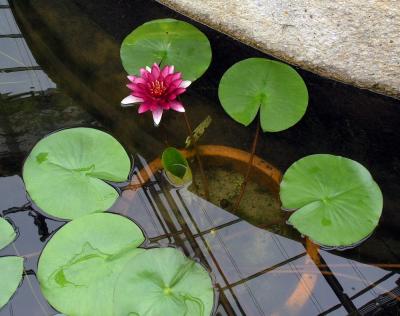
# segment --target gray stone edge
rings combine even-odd
[[[248,35],[240,29],[233,29],[226,25],[222,24],[210,19],[205,15],[200,12],[195,13],[187,9],[185,6],[177,4],[172,0],[157,0],[155,1],[193,20],[220,32],[231,38],[247,45],[264,53],[272,56],[289,64],[296,66],[325,78],[331,79],[342,83],[351,85],[361,89],[369,90],[373,92],[398,99],[400,99],[400,88],[397,89],[389,85],[377,82],[353,78],[351,73],[343,71],[337,70],[333,66],[328,69],[317,64],[314,64],[310,61],[302,61],[294,56],[290,56],[283,50],[274,50],[269,47],[267,43],[263,43]],[[192,0],[195,1],[202,1],[200,0]]]

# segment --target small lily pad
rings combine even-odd
[[[185,157],[176,148],[170,147],[165,149],[162,155],[162,163],[167,176],[171,183],[177,186],[179,186],[189,182],[192,180],[192,175],[190,167]]]
[[[121,48],[121,59],[124,67],[128,74],[135,75],[139,75],[139,69],[157,63],[162,67],[166,65],[171,65],[175,66],[175,70],[182,73],[184,79],[193,81],[199,78],[207,69],[211,62],[211,46],[206,36],[194,26],[185,22],[173,19],[160,19],[148,22],[138,27],[124,39]]]
[[[145,250],[136,248],[145,240],[141,229],[130,220],[122,216],[108,213],[101,213],[88,215],[72,221],[61,228],[48,243],[42,253],[39,261],[37,274],[42,292],[51,305],[55,307],[58,311],[68,315],[112,315],[113,293],[116,280],[122,269],[129,260]]]
[[[249,58],[235,64],[230,68],[226,72],[221,79],[218,92],[221,103],[225,111],[236,121],[247,126],[256,118],[258,112],[260,111],[261,126],[264,132],[277,132],[287,129],[297,123],[304,116],[308,103],[308,93],[306,85],[300,75],[290,66],[280,62],[261,58]]]
[[[382,194],[378,186],[367,169],[357,162],[347,158],[326,154],[318,154],[305,157],[297,161],[286,171],[280,186],[280,195],[283,208],[288,209],[298,209],[289,217],[289,222],[301,233],[320,245],[332,247],[340,247],[354,245],[369,236],[377,226],[382,212],[383,200]]]
[[[209,316],[212,312],[214,301],[214,293],[211,278],[205,269],[198,263],[188,258],[179,250],[172,248],[157,248],[147,250],[134,258],[127,263],[118,280],[114,295],[115,307],[115,316],[136,315],[172,315]]]
[[[1,282],[0,295],[0,309],[5,305],[6,305],[17,289],[22,279],[23,275],[23,265],[24,259],[20,257],[12,256],[7,257],[0,257],[0,278]]]
[[[8,221],[3,218],[0,217],[0,249],[4,248],[12,242],[13,242],[16,236],[16,234],[13,227],[12,226]]]
[[[24,164],[23,177],[28,193],[37,206],[47,213],[56,217],[64,219],[73,219],[86,214],[105,211],[110,208],[119,196],[117,191],[104,181],[125,181],[129,175],[130,167],[130,160],[122,145],[109,134],[92,128],[71,128],[54,133],[44,138],[35,145]]]

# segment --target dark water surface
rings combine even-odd
[[[321,265],[317,265],[307,254],[301,237],[280,227],[267,230],[259,220],[244,219],[226,211],[223,203],[212,204],[189,190],[172,188],[159,172],[152,174],[146,167],[168,145],[182,147],[187,136],[183,117],[177,112],[165,113],[161,127],[155,128],[148,113],[139,116],[134,108],[122,109],[119,104],[128,93],[125,75],[119,59],[119,47],[122,40],[133,28],[151,19],[168,17],[189,20],[153,1],[147,0],[84,0],[18,0],[14,1],[0,0],[0,212],[18,229],[18,237],[14,243],[0,252],[0,256],[17,254],[25,257],[26,274],[20,287],[10,302],[0,312],[0,316],[51,315],[57,314],[41,295],[35,273],[40,252],[53,233],[65,223],[47,217],[37,209],[23,206],[28,202],[21,176],[23,161],[35,143],[50,132],[66,127],[89,126],[106,130],[117,138],[134,158],[133,181],[139,184],[137,190],[125,190],[111,211],[128,216],[140,224],[151,241],[166,245],[175,244],[187,254],[198,258],[212,270],[219,296],[216,308],[216,315],[366,315],[371,301],[378,315],[399,315],[399,306],[380,307],[380,303],[398,298],[400,251],[400,156],[400,101],[319,77],[311,73],[299,70],[309,89],[310,105],[302,121],[287,131],[262,134],[256,154],[283,172],[296,160],[311,153],[328,153],[342,155],[358,161],[368,168],[382,189],[384,197],[384,212],[378,228],[370,238],[359,246],[342,252],[320,250]],[[191,86],[183,98],[192,126],[196,126],[209,114],[213,119],[200,144],[228,146],[248,151],[251,146],[255,125],[246,128],[236,123],[225,114],[217,99],[218,82],[225,70],[241,59],[265,55],[206,27],[193,22],[209,37],[213,50],[213,62],[206,74]],[[257,197],[264,194],[267,201],[271,200],[271,192],[257,191]],[[380,296],[391,291],[391,296]]]

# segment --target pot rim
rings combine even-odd
[[[235,161],[246,166],[248,164],[251,153],[233,147],[221,145],[199,145],[197,148],[200,157],[208,157],[219,158],[225,160]],[[261,173],[269,178],[279,187],[282,177],[281,171],[263,159],[256,155],[254,155],[252,166],[253,170]],[[139,171],[140,176],[143,182],[144,183],[148,182],[153,175],[155,173],[163,168],[161,158],[159,157],[149,163],[149,164]],[[195,149],[178,149],[187,160],[195,156]]]

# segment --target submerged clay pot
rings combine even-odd
[[[233,169],[233,170],[244,174],[247,167],[250,156],[250,153],[235,148],[217,145],[203,145],[196,147],[201,158],[214,166],[224,167],[228,166]],[[281,172],[273,166],[257,156],[254,156],[252,170],[252,174],[257,174],[257,181],[259,185],[265,186],[275,195],[279,198],[279,186],[282,176]],[[162,169],[162,163],[160,157],[151,162],[148,166],[153,174],[154,173]],[[183,149],[179,151],[184,155],[186,159],[192,159],[195,155],[195,151]],[[149,175],[146,170],[142,170],[140,174],[145,183],[149,180]]]
[[[202,145],[197,148],[200,157],[205,168],[205,172],[208,179],[210,192],[209,201],[231,213],[262,229],[267,229],[272,232],[285,236],[289,238],[299,240],[299,234],[290,226],[286,224],[288,213],[280,209],[281,205],[279,197],[279,187],[282,176],[281,172],[276,168],[258,156],[254,156],[249,182],[243,199],[239,209],[235,210],[233,206],[237,198],[240,186],[249,163],[250,153],[231,147],[216,145]],[[140,171],[140,176],[144,184],[150,180],[151,175],[163,169],[162,163],[160,158],[152,161],[147,167]],[[195,185],[190,186],[189,190],[200,196],[204,196],[202,191],[203,185],[201,178],[198,173],[194,181]],[[194,160],[195,150],[181,150],[181,153],[189,160]]]

